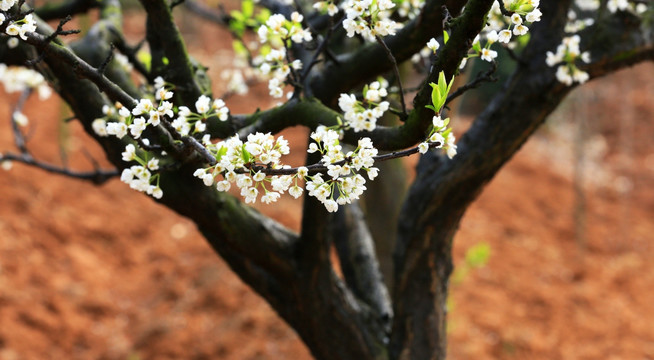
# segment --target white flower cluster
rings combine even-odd
[[[390,105],[388,101],[381,100],[389,94],[387,90],[388,82],[382,79],[365,86],[363,92],[363,101],[358,101],[354,94],[341,94],[338,102],[339,106],[344,113],[345,128],[352,128],[355,132],[359,132],[363,130],[370,131],[375,129],[377,120],[389,109]]]
[[[589,26],[593,25],[595,21],[593,18],[578,19],[575,11],[570,10],[567,15],[567,21],[564,30],[567,33],[575,33],[580,31]]]
[[[250,67],[242,69],[239,68],[227,69],[222,70],[220,76],[222,80],[226,83],[226,90],[231,93],[242,95],[246,94],[250,90],[246,81],[246,77],[249,78],[253,77],[252,71]]]
[[[36,23],[34,19],[32,14],[28,14],[22,19],[10,22],[7,26],[5,30],[5,34],[12,36],[17,36],[24,40],[27,40],[27,33],[36,31]],[[6,15],[0,12],[0,26],[6,21]]]
[[[328,16],[333,16],[337,14],[339,10],[337,6],[335,5],[333,1],[319,1],[315,3],[314,2],[313,8],[323,13],[327,13],[330,15]]]
[[[287,141],[281,136],[276,139],[270,134],[257,133],[248,135],[246,143],[242,141],[236,136],[212,145],[207,135],[203,140],[206,147],[216,158],[217,164],[211,167],[198,169],[194,172],[194,176],[201,178],[206,186],[211,186],[215,183],[217,191],[228,191],[234,183],[240,189],[240,193],[244,198],[246,203],[254,203],[261,193],[261,201],[267,204],[277,201],[286,190],[296,199],[304,192],[296,181],[306,175],[306,171],[291,175],[284,175],[268,177],[263,172],[252,170],[257,167],[276,169],[289,168],[280,164],[281,156],[290,152]],[[222,180],[215,179],[218,175],[222,175]]]
[[[635,4],[625,0],[609,0],[606,5],[609,12],[614,13],[618,11],[628,11],[638,15],[648,11],[648,5],[642,2]],[[577,33],[585,28],[594,24],[595,20],[593,18],[577,19],[577,13],[573,10],[568,11],[568,20],[565,27],[565,32],[570,33]],[[600,6],[600,0],[575,0],[575,6],[582,12],[586,12],[598,10]]]
[[[0,0],[0,10],[5,11],[7,11],[13,7],[18,1],[16,0]]]
[[[7,66],[6,64],[0,63],[0,82],[4,85],[5,89],[8,93],[17,92],[21,92],[29,88],[36,89],[40,99],[43,100],[49,98],[52,92],[45,79],[39,72],[24,67],[12,66]]]
[[[270,79],[268,84],[270,97],[281,98],[283,95],[283,91],[282,87],[291,70],[299,70],[302,68],[302,64],[300,60],[295,60],[288,64],[286,60],[286,48],[281,48],[279,49],[272,49],[264,58],[265,62],[260,65],[259,69],[263,75],[267,75],[272,74],[272,78]]]
[[[94,120],[92,126],[97,135],[102,136],[113,135],[121,139],[129,132],[134,139],[139,139],[147,126],[158,126],[164,116],[173,119],[171,125],[182,135],[186,136],[192,132],[199,133],[206,131],[206,122],[209,117],[216,116],[222,121],[226,121],[229,116],[229,110],[222,99],[213,100],[202,94],[195,103],[196,112],[191,111],[187,106],[179,106],[176,118],[173,105],[169,100],[173,97],[174,93],[167,88],[162,78],[156,78],[155,83],[156,90],[155,94],[156,106],[152,99],[146,98],[140,99],[132,111],[118,103],[113,107],[105,105],[102,110],[105,117]],[[117,121],[107,122],[108,117]]]
[[[642,14],[648,10],[648,4],[641,2],[635,4],[626,0],[609,0],[607,3],[607,9],[612,13],[619,11],[629,11],[634,12],[637,14]],[[651,2],[648,3],[651,4]]]
[[[318,152],[322,154],[321,163],[327,166],[327,180],[320,173],[313,176],[304,175],[307,180],[306,187],[309,195],[317,198],[329,212],[336,212],[339,205],[349,204],[354,200],[359,199],[360,195],[366,190],[365,184],[367,180],[358,172],[366,171],[368,178],[372,181],[378,174],[378,169],[374,167],[374,158],[378,153],[371,140],[366,137],[359,139],[357,149],[344,154],[339,143],[339,133],[320,125],[310,136],[316,143],[311,143],[308,152],[313,153]]]
[[[391,11],[395,6],[392,0],[346,0],[343,6],[346,14],[346,18],[343,22],[343,27],[347,32],[347,37],[353,37],[356,33],[373,42],[377,36],[395,35],[397,30],[402,26],[390,19]]]
[[[271,38],[280,39],[284,42],[288,41],[289,39],[293,42],[298,43],[307,42],[313,39],[311,32],[307,29],[303,29],[302,26],[303,16],[297,12],[293,12],[291,15],[291,20],[287,20],[282,14],[274,14],[269,17],[265,24],[261,25],[257,31],[259,39],[262,44],[269,42]]]
[[[122,154],[122,159],[127,162],[136,161],[140,164],[138,165],[134,165],[123,170],[121,174],[121,181],[129,185],[133,189],[150,195],[159,200],[163,196],[163,192],[159,185],[159,179],[160,175],[157,173],[153,175],[151,171],[157,171],[159,168],[159,160],[154,158],[150,159],[139,157],[136,151],[136,147],[132,144],[128,144]]]
[[[419,15],[421,11],[424,6],[425,2],[424,0],[399,0],[399,6],[397,11],[398,15],[404,18],[415,19]]]
[[[491,50],[490,47],[499,40],[499,35],[495,30],[491,30],[485,34],[486,39],[486,43],[484,47],[485,48],[481,48],[480,43],[480,39],[479,34],[473,41],[473,49],[475,49],[482,60],[489,62],[492,62],[498,55],[497,51]]]
[[[590,56],[589,52],[581,52],[579,47],[580,39],[579,35],[572,35],[574,36],[564,38],[562,42],[557,48],[556,53],[548,51],[546,61],[547,65],[551,67],[558,66],[556,73],[556,77],[558,81],[569,86],[573,84],[573,82],[584,83],[589,79],[589,74],[581,70],[575,65],[575,60],[580,59],[585,63],[590,62]]]
[[[292,70],[300,70],[303,63],[299,60],[290,61],[286,49],[291,42],[298,43],[307,42],[313,39],[311,32],[307,29],[302,29],[303,16],[297,12],[291,13],[291,20],[287,20],[282,14],[275,14],[269,17],[265,24],[261,25],[258,30],[258,34],[261,44],[269,43],[273,48],[269,52],[265,54],[259,68],[262,75],[273,75],[268,84],[270,95],[275,98],[281,98],[283,95],[283,87],[288,77]]]
[[[440,45],[435,38],[431,38],[423,48],[417,53],[413,55],[411,59],[412,63],[418,63],[427,59],[428,59],[431,54],[435,54],[440,47]]]
[[[503,0],[504,8],[513,13],[510,18],[507,25],[506,17],[501,12],[499,4],[495,1],[489,15],[488,25],[484,30],[489,32],[493,30],[497,32],[497,42],[508,44],[512,39],[513,35],[518,36],[525,35],[529,29],[524,23],[530,23],[537,22],[541,20],[542,13],[539,8],[540,0]]]
[[[455,145],[455,137],[452,132],[452,129],[447,127],[449,123],[449,117],[443,120],[439,115],[435,115],[432,120],[432,129],[426,141],[419,144],[418,147],[420,153],[424,154],[431,148],[445,148],[448,157],[451,159],[457,154],[457,145]]]
[[[359,198],[365,189],[366,180],[357,172],[366,171],[369,179],[374,179],[378,173],[378,169],[373,167],[374,159],[378,152],[373,146],[369,138],[359,140],[357,149],[344,154],[338,140],[340,135],[335,131],[321,126],[310,135],[314,141],[307,151],[311,153],[322,153],[321,164],[327,167],[326,180],[323,174],[309,175],[309,168],[303,167],[292,169],[287,165],[281,165],[281,156],[289,154],[288,142],[281,136],[277,139],[269,133],[265,134],[260,133],[250,134],[245,142],[235,136],[215,144],[211,143],[209,137],[205,136],[203,142],[207,149],[216,157],[217,163],[211,167],[197,169],[193,175],[201,179],[206,186],[215,186],[218,191],[229,191],[234,183],[246,203],[255,203],[260,195],[260,201],[267,204],[277,201],[286,191],[296,199],[302,195],[303,190],[297,181],[305,180],[309,196],[314,196],[323,203],[328,211],[336,211],[338,206]],[[267,176],[264,169],[277,170],[286,170],[291,175],[279,175]]]
[[[149,126],[157,127],[161,122],[162,118],[172,119],[171,124],[180,134],[186,136],[192,131],[199,133],[206,131],[206,120],[212,116],[216,116],[222,121],[226,121],[229,116],[229,110],[221,99],[212,100],[203,94],[196,100],[195,107],[198,112],[192,112],[187,106],[179,106],[176,118],[172,102],[167,101],[173,98],[174,93],[168,89],[164,79],[159,76],[155,81],[155,103],[149,98],[140,99],[135,107],[131,110],[119,103],[113,106],[104,105],[102,111],[105,116],[94,120],[92,124],[92,128],[98,136],[105,137],[111,135],[121,139],[129,133],[132,138],[137,139],[141,138],[143,131]],[[128,144],[122,155],[122,159],[127,162],[135,161],[139,164],[123,170],[121,180],[126,183],[133,189],[146,193],[156,198],[160,198],[164,195],[159,185],[159,174],[151,174],[159,169],[158,160],[139,157],[134,144]],[[149,144],[149,139],[140,139],[144,144]],[[114,120],[108,123],[108,119]]]

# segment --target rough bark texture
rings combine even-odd
[[[295,329],[318,360],[369,359],[444,359],[446,354],[446,302],[449,276],[452,270],[451,243],[463,213],[485,186],[572,89],[555,81],[553,68],[545,66],[545,51],[554,50],[560,42],[570,0],[542,2],[543,21],[532,26],[531,39],[513,75],[458,143],[460,152],[452,161],[433,153],[422,157],[399,220],[399,229],[394,256],[395,267],[392,301],[382,280],[372,238],[358,206],[345,207],[331,218],[314,198],[305,199],[301,234],[294,234],[231,196],[215,191],[190,175],[205,160],[192,146],[192,139],[173,140],[173,135],[160,128],[155,134],[168,153],[183,164],[162,174],[161,183],[165,195],[159,203],[193,220],[218,254]],[[28,42],[12,50],[0,43],[0,62],[18,63],[41,54],[43,60],[37,65],[74,112],[86,130],[102,145],[109,159],[119,169],[128,165],[120,160],[125,141],[95,136],[90,123],[101,115],[101,106],[118,101],[131,108],[141,92],[119,68],[110,67],[104,74],[94,70],[107,56],[110,42],[121,39],[120,4],[116,1],[101,1],[100,20],[81,41],[69,47],[58,41],[45,40],[54,31],[41,23],[38,34],[29,35]],[[414,101],[414,109],[402,126],[382,127],[368,134],[380,149],[397,150],[422,140],[434,114],[423,107],[429,103],[430,81],[434,81],[440,71],[452,76],[474,37],[485,24],[485,16],[494,0],[473,0],[466,2],[429,0],[422,15],[386,42],[400,62],[421,48],[429,38],[442,34],[442,6],[445,2],[451,14],[456,15],[465,4],[465,12],[452,23],[449,43],[444,46]],[[235,116],[231,124],[209,121],[210,133],[224,137],[235,133],[243,137],[253,131],[278,131],[291,125],[335,124],[338,113],[329,108],[339,94],[391,68],[379,44],[370,44],[312,71],[308,82],[316,99],[295,99],[278,108],[242,117]],[[190,106],[208,87],[201,70],[188,55],[166,2],[162,0],[141,0],[148,14],[147,37],[153,56],[152,75],[167,74],[167,79],[179,87],[177,102]],[[583,44],[591,48],[594,61],[585,68],[594,78],[634,63],[654,58],[651,40],[643,38],[636,19],[626,14],[603,17],[596,27],[583,34]],[[88,2],[75,0],[36,11],[51,19],[68,12],[85,12],[90,6]],[[344,273],[344,280],[335,275],[329,254],[334,244]],[[348,133],[343,142],[355,143],[362,134]],[[271,0],[262,3],[273,8],[289,9]]]

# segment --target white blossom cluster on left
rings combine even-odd
[[[13,37],[17,36],[24,40],[27,40],[27,33],[36,31],[36,23],[32,14],[27,14],[24,18],[18,19],[8,20],[7,12],[19,1],[16,0],[0,0],[0,25],[4,25],[5,21],[9,21],[4,32],[8,35]]]
[[[36,89],[40,100],[44,100],[50,97],[52,91],[41,74],[33,70],[24,67],[8,66],[6,64],[0,63],[0,83],[2,83],[7,93],[20,92],[30,89]],[[28,118],[20,111],[15,111],[12,115],[13,120],[20,126],[27,126],[28,122]]]
[[[113,106],[104,105],[102,111],[105,116],[94,120],[91,127],[99,137],[114,136],[122,140],[129,132],[130,137],[139,141],[144,146],[150,146],[150,140],[142,137],[144,132],[148,127],[157,128],[162,120],[170,122],[171,127],[181,135],[200,134],[206,131],[206,124],[208,119],[214,116],[225,122],[229,117],[229,110],[221,99],[212,100],[205,95],[201,95],[196,102],[194,111],[185,106],[175,108],[170,101],[174,96],[173,92],[161,77],[155,79],[155,92],[154,99],[142,97],[131,111],[118,102]],[[137,162],[138,164],[124,169],[121,176],[121,180],[137,191],[144,192],[156,198],[161,198],[163,193],[159,185],[159,174],[155,173],[159,168],[159,160],[155,158],[150,158],[148,152],[143,152],[143,156],[139,155],[138,149],[134,144],[129,143],[122,154],[122,159],[127,162]]]

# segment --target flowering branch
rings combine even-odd
[[[364,81],[386,72],[392,69],[392,63],[378,60],[386,57],[385,51],[379,43],[369,43],[346,55],[338,56],[339,64],[329,63],[321,72],[313,74],[310,82],[314,95],[326,104],[330,104],[340,93],[345,92],[355,87]],[[402,29],[398,30],[396,35],[385,39],[385,43],[394,55],[397,62],[401,63],[411,58],[412,55],[419,51],[430,38],[441,36],[443,30],[441,26],[443,18],[441,7],[445,4],[453,14],[458,14],[465,3],[461,1],[427,0],[419,16],[407,23]],[[341,79],[334,82],[333,79]]]
[[[233,170],[237,173],[246,174],[244,173],[260,172],[269,176],[280,175],[295,175],[302,169],[306,169],[309,175],[322,174],[326,174],[330,170],[329,166],[332,165],[343,166],[351,163],[352,159],[350,157],[336,162],[328,164],[326,164],[319,162],[309,165],[300,167],[280,168],[279,169],[271,168],[265,165],[253,164],[248,164],[246,168]],[[408,149],[375,156],[373,158],[375,162],[380,161],[384,161],[409,156],[418,153],[420,149],[419,145]],[[443,143],[435,142],[433,143],[429,143],[429,148],[440,148]]]

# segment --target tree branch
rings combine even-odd
[[[103,184],[111,179],[119,176],[120,174],[118,170],[109,170],[97,169],[89,172],[71,170],[66,167],[61,167],[34,159],[30,154],[26,153],[17,154],[9,153],[0,154],[0,164],[4,161],[13,161],[33,166],[45,171],[73,178],[92,181],[94,184],[99,185]]]
[[[375,251],[374,242],[366,224],[363,213],[356,202],[352,204],[340,207],[338,212],[333,215],[332,230],[335,245],[346,282],[356,296],[371,308],[379,323],[378,328],[384,330],[384,334],[379,334],[383,339],[389,336],[392,317],[392,310],[390,298],[382,277]]]
[[[346,92],[373,77],[386,72],[392,69],[392,63],[388,61],[379,61],[386,58],[385,52],[381,45],[376,43],[370,43],[364,45],[354,52],[338,56],[338,63],[330,63],[320,71],[314,71],[309,82],[311,86],[313,95],[326,104],[331,105],[340,94]],[[447,6],[451,13],[458,14],[465,3],[461,1],[445,0],[428,0],[419,16],[407,24],[393,36],[385,37],[385,42],[399,64],[406,61],[414,54],[422,49],[430,38],[442,36],[442,6]]]
[[[35,14],[45,21],[64,18],[67,16],[71,16],[76,14],[88,12],[91,9],[98,7],[101,3],[99,1],[85,0],[71,0],[56,4],[48,3],[36,9],[35,10]]]

